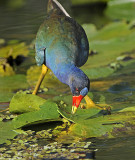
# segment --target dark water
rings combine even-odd
[[[130,138],[128,135],[128,137],[112,139],[108,140],[106,140],[100,141],[102,140],[96,141],[96,146],[98,149],[98,151],[96,153],[96,159],[99,160],[134,160],[135,158],[135,137],[130,136]]]
[[[0,38],[3,38],[8,40],[11,39],[17,39],[22,40],[28,43],[30,43],[35,37],[37,31],[40,25],[43,21],[45,16],[46,11],[45,11],[47,3],[47,0],[25,0],[23,5],[19,7],[16,7],[12,8],[3,0],[4,1],[0,1]],[[98,149],[95,156],[97,160],[134,160],[135,158],[135,137],[131,136],[129,136],[125,138],[119,138],[107,140],[94,140],[95,147]],[[70,4],[68,0],[63,0],[65,8],[69,11],[69,12],[80,24],[87,23],[93,23],[99,28],[103,26],[104,24],[108,23],[109,20],[104,16],[103,11],[106,6],[105,4],[100,4],[96,5],[94,3],[92,6],[88,6],[72,7],[71,2]],[[8,104],[1,104],[1,107],[3,107]]]
[[[7,2],[11,0],[7,0],[6,2],[1,0],[0,3],[0,38],[9,39],[17,39],[29,42],[34,38],[37,31],[39,27],[44,20],[46,12],[47,2],[47,0],[28,0],[30,1],[23,0],[24,2],[25,3],[21,5],[23,6],[17,6],[13,8],[11,8]],[[95,4],[86,6],[82,6],[78,7],[72,6],[69,0],[64,0],[64,4],[62,0],[61,1],[63,5],[72,17],[74,17],[80,24],[87,23],[92,23],[96,24],[98,28],[102,27],[103,25],[109,21],[105,16],[104,17],[103,11],[106,6],[105,4]],[[16,2],[18,0],[12,0],[13,1],[11,2]]]
[[[48,1],[39,0],[38,2],[35,0],[30,0],[21,7],[13,8],[13,9],[8,6],[8,4],[4,4],[6,3],[0,5],[0,37],[6,39],[17,39],[29,42],[34,38],[37,31],[45,16],[45,10],[47,2]]]

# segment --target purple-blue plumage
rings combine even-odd
[[[68,84],[71,89],[72,94],[75,95],[80,95],[80,93],[85,94],[84,97],[86,95],[89,89],[89,80],[87,76],[83,73],[84,72],[77,67],[79,67],[85,64],[88,58],[89,50],[89,44],[85,32],[81,26],[74,20],[73,20],[59,3],[55,0],[49,0],[48,5],[48,14],[44,22],[41,26],[37,34],[36,41],[36,60],[38,65],[40,65],[44,64],[53,71],[53,72],[59,80],[63,83]]]

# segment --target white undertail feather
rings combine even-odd
[[[71,17],[70,16],[62,6],[57,0],[52,0],[63,12],[67,17]]]

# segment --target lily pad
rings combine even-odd
[[[121,110],[118,112],[135,112],[135,107],[134,106],[132,107],[128,107]]]
[[[2,63],[0,59],[0,77],[3,76],[10,76],[15,74],[15,72],[14,72],[12,67],[7,63],[4,61]]]
[[[38,123],[36,122],[41,122],[42,120],[42,124],[44,122],[53,121],[57,121],[59,118],[59,113],[57,111],[57,107],[56,103],[50,101],[46,101],[45,103],[40,106],[40,110],[26,113],[20,115],[14,119],[13,120],[12,122],[15,128],[19,128],[23,126],[29,125],[35,122]]]
[[[0,89],[1,91],[5,91],[6,89],[7,93],[9,91],[14,91],[20,89],[24,89],[28,88],[28,85],[26,80],[26,76],[22,74],[18,74],[16,75],[4,77],[0,77]]]
[[[84,28],[88,37],[90,47],[90,51],[95,53],[97,54],[90,55],[87,62],[82,68],[85,73],[90,77],[88,78],[95,79],[105,77],[107,77],[113,74],[122,69],[124,71],[125,67],[117,67],[113,68],[112,69],[111,64],[117,64],[117,57],[124,56],[124,55],[132,57],[129,61],[130,62],[124,61],[123,60],[122,65],[121,64],[121,62],[119,62],[119,66],[121,66],[129,65],[129,63],[131,63],[135,56],[134,50],[135,50],[134,44],[135,42],[135,30],[131,28],[131,23],[127,24],[127,23],[123,21],[124,22],[114,22],[107,25],[101,29],[100,30],[96,30],[94,26],[89,24],[84,24]],[[92,31],[94,33],[91,33],[91,29]]]
[[[3,122],[0,122],[0,144],[6,143],[7,140],[12,139],[18,134],[12,130],[11,131],[12,127],[8,122],[8,124]]]
[[[135,112],[122,112],[121,113],[113,111],[111,115],[107,115],[106,112],[107,111],[104,111],[97,109],[94,108],[85,110],[78,109],[77,113],[74,115],[72,115],[70,114],[71,110],[66,108],[59,108],[59,113],[67,119],[75,123],[75,125],[71,126],[69,130],[72,131],[70,132],[81,137],[100,137],[104,136],[109,137],[113,137],[113,130],[117,128],[125,128],[125,124],[129,122],[130,123],[131,121],[131,124],[135,124],[134,117],[135,119]],[[132,106],[132,111],[133,111],[133,107]],[[127,111],[129,111],[128,109]]]
[[[92,37],[96,35],[98,31],[97,30],[96,26],[93,24],[83,24],[82,26],[85,31],[86,31],[88,39],[92,39]]]
[[[85,69],[84,71],[87,76],[91,78],[89,79],[93,79],[106,77],[112,74],[112,72],[113,74],[115,70],[111,68],[110,69],[107,65],[106,67],[97,68]]]
[[[132,0],[114,0],[109,2],[108,1],[108,5],[106,11],[106,15],[113,19],[120,19],[133,20],[134,18],[135,13],[135,9],[134,5],[135,7],[135,2]]]
[[[12,56],[14,60],[18,55],[20,55],[27,56],[29,52],[28,48],[24,42],[20,42],[22,43],[17,43],[8,45],[4,47],[0,48],[0,57],[7,58],[10,56]]]
[[[21,89],[27,89],[29,86],[26,80],[26,76],[25,75],[17,74],[17,75],[2,77],[0,77],[0,102],[5,102],[10,101],[15,91]]]
[[[0,46],[4,44],[5,44],[5,40],[1,38],[0,39]]]
[[[39,105],[40,106],[44,103],[45,103],[46,100],[42,98],[41,98],[38,96],[30,94],[28,94],[25,92],[19,92],[15,94],[12,99],[9,106],[9,111],[13,113],[22,113],[34,111],[38,110],[40,109]]]
[[[14,130],[24,126],[28,125],[39,122],[38,123],[45,122],[43,123],[50,121],[59,121],[59,113],[57,111],[57,107],[56,103],[50,101],[46,101],[43,105],[40,106],[40,110],[26,113],[20,115],[13,119],[12,121],[8,122],[0,122],[0,144],[5,143],[7,139],[8,140],[13,138],[18,134]]]

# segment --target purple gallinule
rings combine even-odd
[[[46,73],[48,68],[50,68],[55,75],[62,83],[66,84],[70,87],[73,97],[72,113],[75,113],[82,99],[84,98],[86,102],[88,107],[92,107],[96,106],[97,107],[93,101],[87,96],[86,96],[89,90],[90,86],[90,80],[82,70],[78,68],[85,64],[88,58],[89,52],[89,45],[87,37],[83,28],[72,18],[69,15],[57,0],[49,0],[48,3],[47,12],[47,16],[44,22],[40,27],[37,34],[36,38],[36,42],[35,46],[36,50],[36,59],[37,65],[42,65],[42,72],[34,91],[33,90],[33,94],[36,94],[43,79]]]

